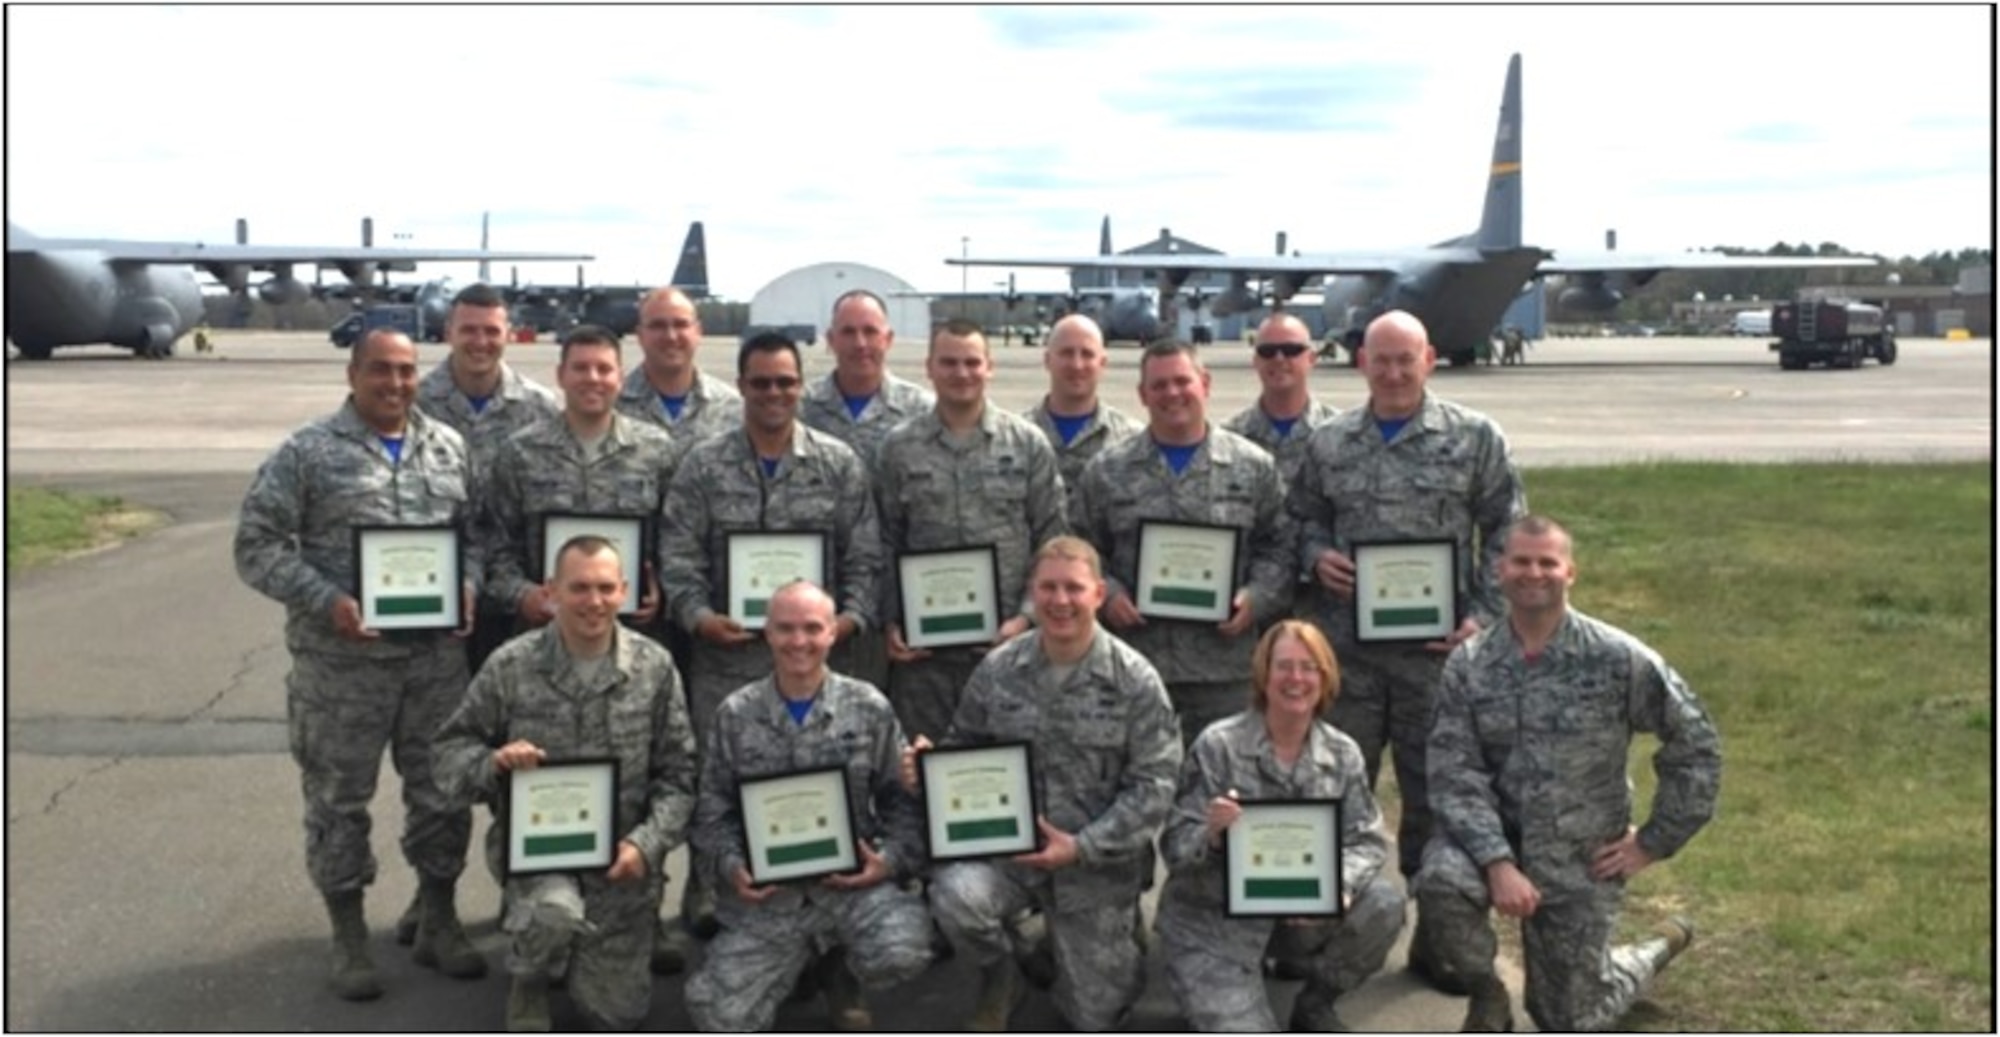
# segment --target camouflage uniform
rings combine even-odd
[[[1102,553],[1110,598],[1122,593],[1135,598],[1141,521],[1183,522],[1233,527],[1240,531],[1234,589],[1250,591],[1254,631],[1233,638],[1219,634],[1215,623],[1156,618],[1119,633],[1155,665],[1166,682],[1180,722],[1184,747],[1212,722],[1242,710],[1250,699],[1249,672],[1257,628],[1290,614],[1296,580],[1296,529],[1284,511],[1284,491],[1271,458],[1247,439],[1213,426],[1184,471],[1175,476],[1150,435],[1136,435],[1106,449],[1087,467],[1071,509],[1074,527]]]
[[[1667,955],[1664,939],[1613,948],[1610,943],[1626,883],[1594,880],[1589,871],[1594,850],[1623,836],[1632,817],[1628,754],[1635,733],[1652,732],[1662,741],[1653,761],[1658,782],[1650,817],[1638,831],[1638,842],[1656,861],[1672,856],[1712,817],[1717,802],[1721,765],[1718,734],[1693,692],[1657,654],[1627,633],[1572,609],[1541,654],[1529,661],[1509,624],[1502,622],[1457,646],[1445,666],[1429,748],[1431,799],[1438,823],[1414,887],[1423,913],[1434,921],[1440,954],[1463,975],[1491,975],[1495,946],[1484,867],[1512,858],[1543,897],[1536,913],[1522,923],[1529,1011],[1540,1030],[1601,1030],[1615,1026]]]
[[[802,423],[848,444],[860,458],[872,481],[879,480],[881,446],[892,429],[907,419],[932,411],[936,398],[930,390],[886,372],[881,387],[858,418],[852,416],[831,373],[819,382],[808,384],[798,415]],[[852,638],[836,654],[839,670],[880,687],[888,687],[888,662],[884,640],[878,636]]]
[[[507,879],[504,929],[512,936],[507,966],[513,976],[566,979],[569,994],[595,1025],[621,1029],[636,1028],[651,1006],[651,978],[648,965],[661,886],[657,879],[668,851],[684,841],[694,804],[692,736],[679,680],[666,650],[643,635],[615,626],[611,649],[599,667],[580,662],[568,652],[553,624],[506,643],[476,676],[463,703],[436,734],[436,760],[441,783],[460,801],[499,800],[506,780],[492,764],[494,748],[521,738],[532,742],[553,760],[611,756],[619,761],[614,837],[639,847],[648,875],[632,881],[610,883],[601,871]],[[505,862],[505,814],[488,832],[488,855]]]
[[[1276,462],[1282,483],[1289,489],[1295,482],[1313,431],[1332,420],[1338,413],[1337,409],[1309,397],[1307,407],[1299,416],[1287,435],[1281,435],[1259,402],[1254,402],[1224,423],[1224,427],[1252,441],[1264,449]]]
[[[432,418],[458,431],[468,444],[474,476],[483,481],[501,444],[513,434],[544,416],[561,414],[562,402],[556,391],[520,374],[503,361],[499,385],[482,410],[475,411],[469,399],[453,382],[448,358],[423,376],[417,387],[416,405]]]
[[[883,443],[878,466],[877,497],[885,554],[884,622],[901,622],[901,586],[895,559],[904,552],[938,550],[986,544],[995,545],[998,614],[1002,623],[1020,613],[1034,553],[1047,540],[1067,531],[1063,490],[1053,449],[1036,429],[1022,419],[998,410],[989,402],[983,407],[976,431],[960,444],[933,411],[900,424]],[[891,665],[890,696],[905,731],[934,738],[942,734],[954,714],[961,691],[985,650],[980,646],[934,648],[929,659]]]
[[[546,417],[560,416],[563,401],[555,391],[523,375],[502,361],[500,383],[483,408],[475,412],[468,397],[452,381],[449,357],[423,376],[418,385],[415,403],[427,415],[455,429],[465,439],[470,455],[472,495],[476,510],[483,512],[487,505],[490,474],[501,445],[516,432]],[[495,606],[489,594],[479,601],[476,627],[463,648],[472,672],[513,633],[516,613],[510,602],[506,607]],[[480,541],[491,539],[490,528],[467,531]],[[492,551],[494,545],[481,543],[481,550]]]
[[[1278,468],[1281,483],[1289,492],[1294,485],[1313,431],[1336,416],[1337,409],[1309,397],[1307,406],[1286,435],[1281,435],[1259,403],[1255,402],[1225,422],[1224,427],[1245,437],[1261,447],[1272,457]],[[1302,574],[1295,591],[1291,615],[1311,620],[1318,606],[1310,572]]]
[[[294,662],[286,683],[291,752],[302,771],[308,872],[319,891],[330,894],[361,890],[375,879],[369,815],[385,745],[401,778],[406,815],[402,846],[406,858],[422,877],[454,881],[463,867],[470,834],[470,812],[448,802],[433,780],[429,737],[458,701],[468,680],[461,643],[443,632],[390,633],[368,642],[349,641],[335,633],[330,610],[340,595],[359,597],[353,537],[356,526],[466,524],[469,519],[467,449],[458,433],[413,409],[407,419],[400,464],[394,461],[348,401],[338,412],[295,431],[260,467],[242,503],[234,544],[236,571],[247,585],[287,606],[286,643]],[[465,552],[466,577],[478,587],[481,557],[475,549]]]
[[[591,451],[581,445],[561,414],[521,429],[505,440],[494,457],[486,503],[492,548],[486,596],[493,608],[514,616],[521,596],[541,580],[544,553],[542,519],[549,514],[582,513],[637,517],[651,521],[656,519],[672,474],[677,451],[670,437],[660,430],[615,413],[607,434]],[[630,588],[635,599],[644,588]],[[642,561],[654,562],[649,552]]]
[[[841,612],[859,624],[858,640],[876,628],[882,541],[870,484],[862,464],[844,443],[797,424],[792,441],[774,476],[767,477],[746,433],[741,430],[711,438],[694,447],[683,458],[668,491],[660,529],[661,578],[673,617],[691,634],[706,615],[727,613],[727,586],[722,582],[729,532],[827,531],[832,586],[825,588],[835,599]],[[772,672],[770,649],[761,637],[739,647],[720,647],[696,635],[691,668],[690,705],[697,736],[705,746],[713,713],[731,691]]]
[[[1377,540],[1449,539],[1457,543],[1458,600],[1465,616],[1489,626],[1503,611],[1495,577],[1507,526],[1525,513],[1525,493],[1502,431],[1489,418],[1426,392],[1420,409],[1388,444],[1368,406],[1343,412],[1313,434],[1287,506],[1300,526],[1301,570],[1310,580],[1319,554],[1330,547],[1351,557],[1353,543]],[[1430,830],[1424,747],[1443,656],[1418,644],[1356,644],[1354,605],[1317,588],[1318,623],[1336,650],[1342,668],[1342,688],[1331,715],[1332,723],[1362,747],[1371,784],[1378,777],[1385,745],[1393,744],[1402,811],[1398,832],[1399,868],[1406,879],[1416,875]]]
[[[1043,401],[1022,414],[1044,432],[1056,453],[1064,485],[1073,496],[1089,461],[1109,446],[1146,430],[1146,424],[1100,401],[1088,424],[1068,444],[1064,443],[1044,397]]]
[[[679,419],[669,415],[641,365],[627,375],[616,403],[619,412],[634,420],[653,424],[672,437],[677,458],[697,443],[713,435],[740,428],[743,414],[742,398],[735,386],[696,370]]]
[[[766,677],[734,691],[721,705],[705,748],[700,800],[693,837],[697,858],[716,890],[732,892],[734,872],[745,865],[743,824],[738,799],[741,779],[800,770],[844,766],[858,835],[877,847],[892,871],[889,879],[861,890],[834,890],[815,881],[784,884],[770,901],[750,905],[725,892],[717,897],[722,928],[685,990],[691,1019],[704,1031],[761,1031],[770,1029],[779,1006],[819,949],[843,947],[846,965],[865,986],[882,989],[917,976],[930,962],[930,920],[921,899],[898,884],[924,862],[921,807],[900,785],[899,770],[904,738],[887,699],[870,685],[829,671],[803,724],[792,718],[773,678]]]
[[[1058,1007],[1071,1027],[1083,1031],[1108,1030],[1139,996],[1144,979],[1135,908],[1153,867],[1152,840],[1171,805],[1173,783],[1182,758],[1170,702],[1157,670],[1131,647],[1100,628],[1085,655],[1066,675],[1055,672],[1043,651],[1041,631],[1031,631],[992,651],[974,672],[943,745],[974,745],[1005,741],[1031,741],[1042,815],[1054,826],[1076,836],[1078,862],[1050,873],[1003,860],[952,862],[935,867],[930,888],[932,910],[959,953],[984,969],[1011,954],[1007,921],[1031,905],[1044,911],[1059,976],[1053,992]]]
[[[1383,823],[1366,780],[1361,753],[1353,741],[1323,721],[1314,724],[1298,761],[1288,768],[1277,760],[1261,713],[1247,711],[1212,725],[1198,737],[1182,769],[1177,799],[1159,843],[1172,873],[1161,896],[1157,926],[1166,954],[1166,973],[1182,1011],[1199,1032],[1272,1032],[1279,1029],[1266,995],[1260,964],[1275,933],[1305,958],[1313,980],[1337,992],[1350,992],[1381,968],[1403,925],[1404,895],[1380,873],[1388,851]],[[1209,844],[1206,823],[1209,802],[1233,789],[1241,799],[1341,799],[1341,889],[1352,901],[1344,917],[1300,926],[1280,926],[1275,918],[1228,918],[1224,913],[1222,851]]]
[[[799,419],[802,423],[845,443],[853,449],[872,475],[879,472],[878,458],[883,443],[894,428],[905,420],[932,411],[936,398],[931,391],[885,371],[882,386],[857,418],[851,415],[832,374],[817,382],[808,384],[800,406]]]

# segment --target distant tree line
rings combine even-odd
[[[1698,291],[1706,300],[1779,300],[1795,296],[1802,287],[1832,285],[1868,286],[1887,283],[1892,273],[1902,285],[1955,285],[1963,268],[1993,265],[1993,250],[1968,248],[1954,252],[1936,251],[1920,257],[1906,256],[1895,259],[1874,254],[1855,252],[1830,242],[1817,245],[1780,243],[1765,249],[1718,245],[1706,251],[1727,255],[1820,256],[1829,257],[1868,256],[1883,261],[1880,266],[1830,269],[1784,269],[1663,272],[1643,289],[1631,295],[1618,314],[1632,320],[1663,320],[1669,316],[1674,303],[1691,300]]]

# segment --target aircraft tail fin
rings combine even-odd
[[[1480,248],[1513,248],[1522,245],[1522,189],[1521,170],[1522,146],[1521,56],[1517,53],[1510,59],[1496,134],[1482,218],[1476,242]]]
[[[481,252],[489,251],[489,236],[490,212],[482,212],[480,241],[479,246]],[[490,261],[482,259],[478,265],[478,283],[491,284]]]
[[[1109,287],[1112,283],[1112,275],[1109,271],[1093,269],[1072,269],[1070,280],[1072,292]],[[1112,256],[1113,252],[1109,215],[1105,215],[1101,223],[1098,256]]]
[[[691,223],[670,283],[691,298],[701,298],[708,295],[709,287],[704,225],[698,220]]]

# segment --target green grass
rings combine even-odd
[[[1663,976],[1630,1024],[1648,1030],[1981,1030],[1993,1027],[1993,796],[1992,477],[1989,465],[1748,465],[1662,464],[1600,469],[1537,469],[1528,474],[1530,506],[1569,525],[1577,542],[1576,607],[1630,630],[1657,648],[1701,696],[1723,735],[1724,769],[1719,816],[1680,855],[1634,882],[1626,926],[1636,931],[1673,910],[1693,914],[1702,931],[1694,950]],[[1650,801],[1652,739],[1637,744],[1632,768],[1642,805]]]
[[[7,492],[6,527],[6,568],[11,571],[42,564],[64,555],[128,536],[150,524],[149,519],[134,520],[135,513],[126,510],[119,498],[76,494],[40,488],[9,488]]]

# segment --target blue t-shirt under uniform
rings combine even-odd
[[[1050,417],[1065,447],[1072,444],[1075,438],[1091,424],[1097,412],[1093,410],[1082,415],[1074,416],[1065,416],[1051,413]]]
[[[1159,443],[1155,440],[1156,446],[1174,474],[1182,474],[1202,445],[1201,441],[1185,446],[1176,446]]]

